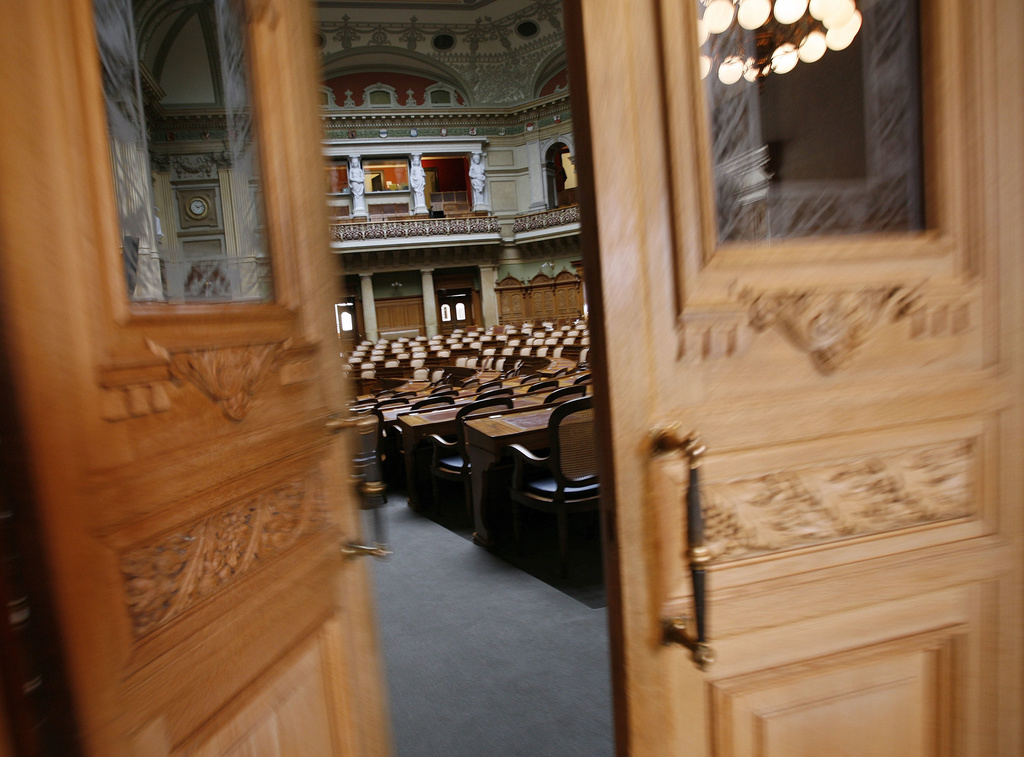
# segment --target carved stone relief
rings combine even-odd
[[[909,315],[917,307],[918,289],[895,285],[851,291],[817,291],[756,294],[746,289],[739,298],[748,304],[749,325],[758,332],[774,326],[796,347],[809,354],[817,370],[826,375],[831,374],[846,364],[855,352],[884,320],[896,321]]]
[[[732,559],[898,529],[969,516],[974,513],[973,496],[976,463],[975,446],[972,440],[959,440],[942,444],[722,482],[710,482],[701,487],[708,545],[716,559]]]
[[[291,547],[302,537],[319,529],[326,521],[321,485],[317,474],[283,483],[257,495],[234,504],[199,521],[187,524],[128,550],[119,558],[125,597],[135,636],[142,637],[187,611],[192,607]]]

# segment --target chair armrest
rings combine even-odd
[[[449,440],[437,434],[432,434],[424,439],[432,445],[432,466],[436,467],[441,457],[447,452],[458,451],[459,446],[457,440]]]
[[[526,465],[542,468],[548,468],[549,457],[541,457],[519,444],[513,444],[507,448],[512,455],[514,463],[514,467],[512,479],[512,484],[513,488],[521,490],[524,486],[524,473]]]

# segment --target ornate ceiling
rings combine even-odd
[[[316,4],[320,51],[326,80],[354,72],[387,71],[432,77],[464,94],[468,104],[478,106],[503,106],[521,104],[535,99],[544,80],[565,67],[561,0],[497,0],[487,3],[394,2],[379,3],[323,2]]]

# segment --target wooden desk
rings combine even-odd
[[[502,456],[507,447],[512,444],[520,444],[531,449],[546,446],[548,439],[547,427],[551,413],[556,405],[548,405],[522,412],[507,413],[499,417],[480,417],[467,421],[465,432],[470,469],[474,526],[474,543],[483,546],[490,546],[494,543],[487,526],[485,509],[489,493],[489,481],[491,468]]]
[[[412,413],[402,410],[396,411],[397,417],[392,416],[394,424],[401,428],[409,506],[415,510],[420,508],[419,487],[416,480],[416,448],[431,434],[451,435],[456,433],[456,416],[461,407],[467,403],[463,402],[449,407]],[[489,415],[496,415],[506,413],[516,413],[525,409],[532,409],[542,404],[547,392],[513,396],[513,410],[495,408],[491,409]],[[385,412],[386,422],[389,414]],[[480,420],[488,419],[482,416]]]

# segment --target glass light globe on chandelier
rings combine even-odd
[[[793,70],[799,62],[811,63],[820,59],[828,49],[835,51],[843,50],[853,42],[862,25],[862,17],[855,0],[710,0],[709,0],[698,0],[698,7],[702,12],[698,24],[699,43],[703,48],[700,70],[703,79],[713,70],[724,84],[733,84],[741,79],[760,82],[771,73],[783,74]]]

